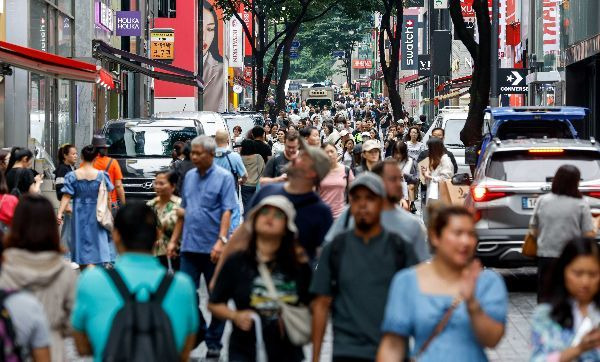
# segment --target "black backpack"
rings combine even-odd
[[[124,306],[116,313],[111,327],[109,337],[102,356],[102,361],[111,361],[152,362],[175,361],[180,359],[177,349],[170,319],[162,307],[162,303],[173,279],[172,275],[166,273],[155,292],[150,294],[148,302],[138,302],[135,297],[138,290],[131,293],[118,272],[114,269],[105,270],[124,300]]]

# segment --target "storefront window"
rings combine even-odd
[[[32,0],[30,5],[29,40],[29,46],[35,49],[43,51],[47,51],[48,39],[47,9],[47,5],[39,0]]]
[[[59,14],[58,19],[58,55],[68,57],[72,57],[72,41],[73,23],[71,19],[62,14]]]
[[[72,135],[72,127],[70,107],[71,93],[71,82],[66,80],[60,80],[58,83],[58,144],[60,145],[73,142]]]
[[[41,144],[44,144],[45,138],[46,100],[46,78],[35,73],[31,73],[30,90],[30,138],[34,139]]]
[[[596,0],[564,0],[561,7],[562,12],[561,31],[564,37],[566,46],[568,46],[591,37],[600,33],[600,23],[598,19],[600,16],[600,1]]]

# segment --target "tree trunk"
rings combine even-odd
[[[489,15],[488,0],[474,0],[473,5],[476,14],[479,36],[479,43],[477,44],[472,36],[467,30],[461,10],[460,5],[460,0],[450,0],[450,13],[458,36],[469,52],[474,61],[474,65],[471,85],[469,90],[470,96],[469,112],[465,125],[460,134],[460,138],[466,147],[470,147],[478,144],[482,138],[482,132],[485,110],[489,104],[489,96],[491,79],[491,25]]]
[[[276,90],[276,103],[278,112],[286,109],[285,88],[285,84],[287,81],[289,76],[291,65],[291,46],[297,32],[293,32],[293,36],[291,36],[287,39],[284,46],[283,55],[282,68],[278,82]]]
[[[388,94],[392,108],[393,117],[396,121],[403,118],[402,101],[400,94],[397,89],[396,83],[399,66],[400,55],[401,27],[397,24],[394,30],[391,25],[392,15],[392,11],[395,10],[395,16],[398,23],[402,22],[403,12],[403,4],[401,0],[389,0],[389,2],[384,1],[384,6],[386,10],[382,17],[378,42],[380,63],[381,65],[385,83],[388,90]],[[390,55],[389,64],[386,63],[385,54],[385,46],[384,35],[387,34],[390,42]]]

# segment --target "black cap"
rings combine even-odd
[[[107,142],[105,137],[101,135],[94,135],[92,141],[92,146],[96,147],[97,148],[106,148],[108,147]]]

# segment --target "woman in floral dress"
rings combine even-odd
[[[162,264],[167,267],[169,263],[166,255],[167,245],[171,240],[179,244],[182,230],[182,219],[178,217],[178,210],[180,210],[181,198],[174,195],[175,188],[177,184],[177,174],[173,172],[159,172],[155,177],[154,185],[157,196],[147,203],[154,211],[157,217],[158,225],[158,238],[153,251],[155,256],[157,256]],[[170,260],[173,270],[179,270],[179,257]]]

